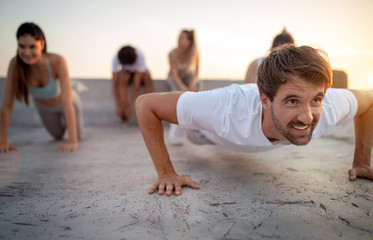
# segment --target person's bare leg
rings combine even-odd
[[[114,98],[116,110],[117,115],[121,118],[122,117],[121,102],[120,97],[120,93],[119,82],[120,72],[113,72],[112,83],[112,87]]]
[[[144,78],[144,94],[153,92],[153,82],[150,74],[148,70],[146,73],[145,71]]]
[[[131,95],[126,111],[124,112],[127,119],[131,116],[132,112],[132,107],[136,99],[142,82],[145,74],[140,72],[136,72],[134,75],[133,79],[133,83]]]
[[[126,114],[128,108],[127,95],[128,84],[130,80],[131,75],[127,72],[123,72],[120,74],[119,81],[120,97],[120,101],[121,107],[120,105],[121,115],[122,119],[127,119]]]

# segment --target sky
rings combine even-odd
[[[170,50],[176,47],[178,35],[182,29],[195,29],[200,55],[200,79],[243,80],[249,63],[255,58],[265,55],[269,48],[275,35],[282,31],[285,26],[294,37],[297,45],[308,45],[325,51],[333,68],[346,71],[349,78],[349,88],[373,89],[373,0],[279,0],[190,0],[186,1],[164,0],[139,0],[133,1],[121,0],[0,0],[0,77],[5,77],[10,59],[15,56],[17,50],[16,31],[20,24],[31,21],[39,25],[45,33],[49,52],[58,53],[67,59],[71,78],[111,78],[111,60],[121,46],[129,44],[139,48],[144,52],[146,64],[154,79],[166,79],[169,69],[167,56]]]

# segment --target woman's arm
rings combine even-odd
[[[58,146],[58,150],[63,151],[75,151],[78,147],[78,138],[77,133],[76,118],[72,98],[72,92],[71,81],[69,75],[67,64],[64,58],[60,56],[56,55],[57,71],[57,75],[59,79],[61,86],[61,97],[62,105],[65,116],[68,132],[68,143]]]
[[[175,62],[174,59],[175,56],[171,53],[169,53],[169,61],[171,74],[172,78],[175,83],[179,88],[182,91],[187,91],[188,89],[188,87],[183,83],[178,74],[178,71],[174,63]]]
[[[373,180],[373,168],[371,168],[371,154],[373,142],[373,91],[363,91],[351,90],[357,99],[358,103],[358,110],[354,120],[355,128],[355,148],[353,164],[352,169],[349,170],[349,179],[353,181],[358,177],[365,178]]]
[[[10,145],[7,140],[8,138],[8,130],[14,102],[14,96],[13,81],[16,81],[15,76],[16,58],[13,58],[10,62],[6,79],[3,98],[2,103],[1,109],[0,124],[0,153],[4,153],[8,152],[12,150],[17,150],[17,147]]]
[[[250,63],[250,64],[246,73],[245,82],[246,83],[255,83],[255,80],[257,76],[257,71],[258,67],[257,65],[258,59],[257,59]]]
[[[196,63],[195,74],[194,78],[190,84],[189,89],[191,91],[197,91],[199,79],[199,54],[196,54],[196,61],[195,59]]]

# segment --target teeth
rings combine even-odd
[[[309,126],[307,125],[302,127],[298,126],[292,126],[296,129],[301,130],[304,130]]]

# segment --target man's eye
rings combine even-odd
[[[292,104],[294,104],[298,101],[294,99],[291,99],[287,101],[289,102],[287,103]]]
[[[315,103],[320,103],[321,101],[321,99],[319,98],[317,98],[312,101]]]

